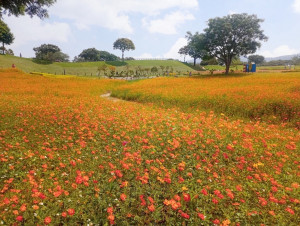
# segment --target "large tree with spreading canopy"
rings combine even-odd
[[[41,18],[49,17],[48,16],[48,15],[46,7],[50,6],[56,2],[56,0],[19,0],[15,1],[9,0],[0,0],[0,16],[1,18],[3,14],[13,15],[17,16],[27,14],[31,16],[35,15]]]
[[[133,42],[129,39],[125,38],[119,38],[121,39],[117,39],[113,44],[113,48],[116,49],[118,49],[122,51],[122,61],[124,61],[124,51],[133,50],[135,50],[135,46]]]
[[[3,52],[1,53],[5,54],[5,49],[4,44],[9,45],[13,42],[14,38],[14,37],[6,23],[4,23],[4,22],[0,20],[0,42],[2,42],[2,50]]]
[[[221,18],[219,17],[208,20],[208,27],[204,30],[205,34],[205,47],[209,54],[210,55],[215,57],[220,60],[225,64],[226,68],[226,74],[228,74],[230,66],[234,57],[240,56],[244,56],[255,53],[261,45],[261,41],[266,41],[268,38],[264,35],[264,31],[261,28],[260,23],[264,22],[255,15],[250,15],[243,13],[245,14],[234,14],[226,16]]]

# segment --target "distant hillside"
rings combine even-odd
[[[26,58],[22,58],[13,56],[5,55],[0,55],[0,68],[10,68],[15,63],[16,67],[26,72],[39,72],[55,74],[62,74],[64,73],[72,75],[97,75],[97,68],[105,63],[111,65],[116,66],[118,71],[125,70],[125,66],[128,65],[131,67],[131,70],[135,70],[139,66],[143,68],[151,68],[155,66],[160,70],[160,66],[168,67],[166,66],[172,67],[174,71],[186,72],[187,71],[192,71],[193,69],[186,65],[181,62],[173,60],[136,60],[121,62],[115,61],[117,62],[81,62],[75,63],[71,62],[67,62],[47,64],[48,65],[33,63],[32,59]]]
[[[295,57],[300,56],[300,52],[299,54],[288,55],[276,57],[270,58],[266,58],[264,59],[268,62],[270,61],[283,60],[290,60]]]

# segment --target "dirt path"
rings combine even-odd
[[[112,97],[111,96],[111,92],[110,92],[100,95],[101,97],[111,101],[116,102],[124,101],[124,100]]]

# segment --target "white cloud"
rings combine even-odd
[[[163,57],[166,58],[179,59],[183,56],[180,56],[179,52],[178,54],[179,49],[186,45],[187,45],[187,40],[184,38],[179,38],[170,49],[167,53],[165,53]]]
[[[260,54],[266,57],[275,57],[289,55],[298,54],[300,51],[300,50],[290,48],[288,45],[282,45],[278,47],[272,51],[262,51],[258,54]]]
[[[150,53],[143,53],[142,55],[134,57],[137,59],[158,59],[162,58],[162,57],[158,55],[159,56],[154,56]]]
[[[229,12],[229,16],[230,15],[238,14],[238,12],[236,11],[230,10]]]
[[[300,13],[300,0],[294,0],[293,7],[295,12]]]
[[[116,0],[88,0],[84,1],[80,0],[59,0],[54,6],[50,8],[50,15],[55,15],[60,18],[67,19],[73,22],[80,29],[86,29],[91,26],[97,26],[120,31],[126,33],[132,33],[133,29],[131,25],[131,20],[132,13],[138,13],[144,15],[151,16],[158,15],[165,10],[175,9],[180,10],[193,9],[198,6],[198,0],[163,0],[165,1],[157,0],[122,0],[124,1]]]
[[[33,41],[38,42],[60,42],[62,43],[67,42],[69,37],[71,33],[71,30],[68,24],[64,23],[58,23],[56,22],[52,23],[48,23],[45,21],[43,21],[36,17],[31,18],[28,16],[17,17],[12,16],[8,17],[5,17],[5,21],[11,29],[11,30],[15,37],[14,43],[10,46],[14,47],[18,47],[24,45],[29,42]]]
[[[145,18],[143,22],[143,23],[150,33],[158,33],[170,35],[175,34],[177,34],[177,27],[183,24],[188,20],[194,20],[195,18],[191,13],[178,11],[164,16],[165,17],[161,19],[151,20],[149,23]]]

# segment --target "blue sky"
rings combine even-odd
[[[71,60],[81,53],[83,49],[95,47],[96,49],[108,51],[120,56],[120,51],[113,49],[113,43],[116,39],[124,37],[131,39],[135,43],[136,50],[125,52],[125,57],[129,56],[137,58],[169,58],[184,59],[178,53],[179,49],[187,43],[185,36],[187,31],[196,32],[202,32],[209,18],[220,17],[235,13],[242,13],[255,14],[260,18],[265,20],[262,24],[262,28],[269,38],[256,53],[269,57],[300,53],[300,0],[180,0],[57,0],[57,3],[49,8],[49,18],[42,20],[36,17],[32,18],[25,16],[16,17],[12,16],[5,16],[4,21],[8,24],[15,36],[15,41],[9,48],[13,49],[15,55],[21,54],[25,57],[34,57],[33,48],[45,43],[54,44],[60,47],[63,52],[68,54]]]

